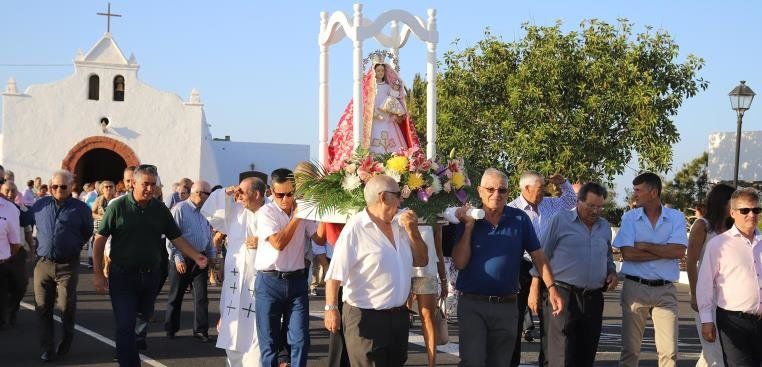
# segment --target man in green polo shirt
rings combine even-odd
[[[188,258],[194,260],[199,267],[206,268],[207,258],[194,249],[183,237],[168,208],[161,202],[152,197],[158,176],[156,166],[142,165],[135,168],[133,190],[109,204],[97,232],[94,243],[94,287],[99,294],[109,291],[116,324],[116,339],[117,355],[120,366],[140,366],[138,349],[146,349],[145,337],[147,333],[148,320],[152,317],[160,279],[160,265],[164,243],[163,235],[168,239]],[[108,237],[112,237],[110,255],[109,276],[108,281],[104,276],[102,265],[104,247]]]

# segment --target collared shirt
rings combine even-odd
[[[342,282],[343,290],[343,301],[355,307],[367,309],[387,309],[404,305],[410,292],[413,261],[411,244],[408,235],[396,219],[392,222],[393,244],[371,219],[366,210],[362,210],[349,219],[337,239],[330,265],[325,278]]]
[[[610,246],[611,242],[611,230],[610,225],[604,218],[599,218],[593,225],[591,229],[580,219],[576,208],[569,211],[560,212],[551,219],[546,232],[541,241],[543,251],[549,260],[555,280],[570,284],[580,288],[593,289],[598,289],[604,286],[607,274],[616,270]],[[535,267],[531,271],[532,276],[539,276]]]
[[[34,192],[31,188],[27,187],[26,189],[22,191],[20,195],[19,195],[21,199],[21,203],[26,206],[30,206],[35,203],[35,199],[36,197]]]
[[[21,244],[21,234],[19,222],[19,211],[13,203],[7,200],[0,198],[0,260],[6,260],[11,257],[11,244]]]
[[[732,228],[710,240],[707,244],[697,280],[696,298],[699,310],[699,316],[702,323],[714,322],[714,306],[733,311],[762,315],[762,243],[762,236],[756,229],[753,241],[749,240],[741,234],[737,227]]]
[[[40,257],[45,257],[60,261],[66,261],[78,258],[81,249],[93,234],[93,221],[91,209],[84,203],[75,198],[71,197],[64,200],[58,205],[52,195],[38,200],[29,210],[34,214],[34,219],[37,230],[37,238],[38,242],[37,253]]]
[[[139,206],[131,192],[109,202],[97,233],[105,237],[111,236],[110,258],[112,263],[123,267],[134,268],[146,267],[151,268],[158,267],[161,261],[164,244],[163,234],[168,240],[174,240],[182,235],[168,208],[161,202],[152,198],[145,207]]]
[[[204,215],[201,213],[201,209],[188,199],[178,203],[171,209],[172,216],[181,230],[182,237],[190,243],[193,248],[200,252],[205,253],[207,257],[211,259],[216,256],[216,252],[212,242],[212,233],[211,226]],[[166,243],[167,249],[169,253],[169,260],[176,262],[183,262],[184,258],[180,251],[169,241]]]
[[[259,242],[255,265],[257,271],[275,270],[284,272],[300,270],[305,268],[305,255],[307,251],[307,246],[311,246],[310,239],[315,233],[317,229],[317,223],[310,220],[301,220],[290,241],[283,250],[279,251],[274,248],[269,241],[269,237],[285,229],[291,219],[276,203],[272,202],[263,206],[256,212],[257,222],[257,230],[256,234]]]
[[[528,215],[522,210],[506,206],[496,227],[485,219],[476,220],[471,236],[471,257],[465,269],[459,271],[455,287],[462,292],[490,296],[500,296],[517,293],[519,289],[518,278],[521,258],[525,251],[529,253],[541,248]],[[456,238],[460,238],[464,231],[464,223],[459,223],[456,228]]]
[[[662,206],[660,216],[655,226],[653,226],[642,208],[638,208],[625,212],[622,218],[620,229],[612,245],[617,248],[626,247],[634,247],[635,242],[645,242],[658,245],[675,244],[687,246],[687,227],[685,217],[680,211]],[[679,280],[679,259],[658,259],[647,261],[623,261],[621,272],[627,275],[637,276],[646,279],[675,281]]]
[[[521,194],[515,199],[507,204],[508,206],[522,210],[529,216],[536,235],[541,238],[553,216],[560,212],[570,210],[575,207],[577,199],[573,188],[568,181],[564,181],[560,186],[561,196],[556,198],[552,197],[545,197],[539,204],[536,211],[526,200]]]

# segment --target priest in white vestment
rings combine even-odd
[[[259,178],[245,178],[239,185],[217,190],[212,193],[201,209],[214,229],[227,235],[227,249],[224,268],[225,272],[220,301],[220,319],[216,347],[226,350],[227,356],[226,365],[230,367],[260,366],[260,352],[256,329],[254,286],[256,272],[254,265],[257,243],[256,234],[256,211],[267,202],[265,195],[266,185]]]

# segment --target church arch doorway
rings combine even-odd
[[[139,161],[133,150],[123,143],[114,139],[102,136],[97,136],[84,139],[74,146],[68,153],[62,162],[62,168],[74,173],[79,184],[90,182],[105,180],[111,180],[115,182],[121,180],[123,171],[127,166],[138,165]]]

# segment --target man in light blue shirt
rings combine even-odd
[[[181,305],[187,288],[192,284],[194,303],[194,318],[193,336],[203,342],[209,342],[208,330],[209,326],[208,317],[208,301],[207,292],[208,270],[197,266],[192,262],[186,262],[182,254],[172,243],[168,242],[167,247],[169,254],[169,275],[171,282],[165,320],[165,330],[170,340],[174,337],[180,326]],[[215,258],[215,249],[212,243],[212,227],[200,210],[210,193],[210,184],[204,181],[198,181],[192,185],[190,196],[187,200],[179,202],[172,208],[171,212],[181,231],[183,236],[195,249],[209,258]]]
[[[661,179],[655,174],[647,172],[636,177],[633,181],[633,198],[639,207],[625,213],[622,218],[621,227],[612,245],[620,249],[623,260],[621,272],[624,276],[621,304],[623,317],[622,326],[622,352],[620,358],[620,367],[638,366],[641,344],[647,318],[650,313],[655,329],[655,339],[660,367],[672,367],[676,365],[677,355],[678,323],[678,302],[674,282],[679,279],[679,260],[684,256],[687,245],[687,228],[685,218],[681,212],[663,206],[660,199],[661,187]]]

